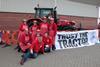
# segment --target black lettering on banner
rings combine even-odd
[[[86,44],[88,42],[88,38],[82,38],[82,44]]]
[[[61,45],[62,40],[58,40],[58,42],[60,46],[61,49],[62,47],[62,43]]]
[[[69,47],[73,47],[71,40],[70,38],[68,41],[68,43]]]
[[[77,39],[73,39],[73,43],[76,48],[78,45],[78,40]]]
[[[66,48],[67,42],[67,40],[63,40],[63,44],[64,48]]]
[[[81,45],[81,39],[79,39],[81,38],[77,39],[79,43],[78,44],[80,47]]]
[[[64,48],[63,47],[65,48],[70,47],[76,47],[81,46],[87,43],[88,43],[88,34],[87,36],[88,32],[81,32],[83,33],[79,33],[69,34],[58,34],[58,41],[60,48]]]

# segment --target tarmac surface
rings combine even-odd
[[[69,49],[54,51],[50,53],[45,53],[44,55],[40,55],[35,59],[30,59],[22,66],[19,64],[19,62],[21,58],[21,53],[19,53],[13,49],[15,48],[13,47],[1,48],[1,45],[0,48],[0,67],[96,67],[100,67],[100,45],[94,45],[92,46],[83,47],[79,48]]]

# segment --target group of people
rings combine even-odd
[[[16,31],[4,30],[0,30],[0,45],[4,45],[1,47],[4,48],[8,46],[15,45],[18,43],[17,39],[18,33],[17,29]]]
[[[0,45],[4,45],[1,47],[3,48],[14,45],[15,46],[16,44],[15,50],[17,50],[17,51],[22,53],[21,57],[23,58],[20,60],[20,64],[23,65],[24,63],[25,62],[26,62],[28,58],[36,58],[38,55],[43,54],[48,52],[48,53],[55,50],[56,49],[55,44],[55,38],[57,30],[57,26],[55,22],[54,23],[54,18],[49,18],[50,21],[48,22],[46,17],[44,17],[41,22],[37,22],[39,21],[34,19],[32,21],[33,25],[30,27],[28,26],[27,21],[26,19],[23,19],[22,23],[20,25],[18,30],[16,31],[12,31],[8,30],[4,31],[5,30],[1,31],[0,32]]]
[[[46,52],[51,52],[51,51],[56,49],[55,44],[55,37],[57,30],[57,26],[55,22],[54,24],[54,18],[50,18],[50,20],[49,18],[50,22],[47,22],[47,18],[45,16],[42,20],[42,22],[38,24],[38,21],[36,20],[32,20],[33,25],[30,27],[29,28],[26,22],[26,20],[23,21],[19,28],[18,39],[18,43],[19,43],[17,47],[16,48],[18,51],[19,53],[20,51],[23,52],[22,58],[20,62],[21,65],[25,64],[23,63],[26,62],[28,58],[35,58],[40,54],[44,54]]]
[[[52,50],[54,51],[56,49],[55,44],[55,38],[57,31],[57,26],[64,26],[64,25],[66,26],[75,25],[74,21],[73,23],[72,23],[68,21],[65,20],[64,22],[66,23],[58,23],[58,25],[54,22],[54,18],[50,17],[52,18],[49,18],[49,22],[48,23],[48,18],[44,17],[43,17],[41,22],[40,23],[37,19],[33,19],[32,22],[33,25],[29,26],[28,27],[27,20],[25,19],[23,19],[22,23],[20,25],[18,30],[16,31],[10,32],[12,31],[6,30],[8,31],[0,31],[0,44],[4,44],[4,46],[2,48],[9,46],[12,44],[14,44],[18,46],[14,49],[18,51],[18,52],[22,52],[24,54],[20,57],[22,57],[20,61],[21,66],[22,65],[26,62],[28,58],[36,58],[39,54],[43,54],[47,52],[51,52]]]

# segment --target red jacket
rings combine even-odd
[[[44,43],[42,38],[42,42],[40,44],[39,42],[37,36],[34,41],[33,40],[31,47],[29,48],[35,52],[39,53],[40,52],[44,53]]]
[[[25,34],[25,32],[23,31],[19,31],[18,36],[18,40],[19,42],[23,42]]]
[[[31,35],[32,42],[34,39],[35,41],[36,35],[36,31],[33,31]]]
[[[50,46],[48,47],[52,47],[53,42],[51,37],[47,36],[49,37],[44,37],[44,44]]]
[[[21,35],[22,38],[19,42],[19,44],[20,48],[24,51],[30,47],[31,45],[31,40],[30,35],[27,34],[27,36],[24,32],[22,36]]]
[[[34,40],[36,36],[37,30],[39,28],[38,25],[33,25],[31,30],[32,30],[31,38],[33,42],[33,40]]]
[[[49,24],[49,34],[51,37],[56,35],[57,30],[57,26],[56,23],[52,23],[54,24]]]
[[[35,31],[39,28],[38,25],[33,25],[32,27],[32,31]]]
[[[41,24],[40,22],[40,30],[42,35],[45,35],[43,34],[49,31],[49,25],[46,21],[46,23],[42,22]]]
[[[28,26],[26,24],[22,23],[19,28],[20,31],[28,30]]]

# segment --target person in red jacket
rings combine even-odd
[[[49,35],[52,39],[53,41],[52,50],[55,50],[56,49],[55,44],[55,38],[57,31],[57,26],[55,22],[54,24],[54,18],[50,18],[49,31]]]
[[[19,50],[21,50],[23,52],[27,52],[27,50],[31,45],[31,39],[29,34],[28,31],[25,31],[22,36],[22,38],[19,42],[19,48],[20,46]]]
[[[31,37],[33,41],[35,39],[37,30],[39,27],[37,24],[37,21],[35,20],[33,20],[33,25],[31,29]]]
[[[23,21],[19,28],[18,33],[18,39],[19,43],[23,38],[23,34],[25,33],[25,30],[28,30],[28,27],[26,23],[26,19],[23,19]]]
[[[47,52],[51,52],[51,50],[53,42],[52,38],[50,37],[48,32],[46,32],[44,36],[44,45],[45,49],[44,47],[45,50],[43,51]]]
[[[43,37],[41,36],[40,31],[38,31],[39,33],[37,33],[37,35],[35,39],[35,40],[32,41],[32,43],[31,47],[30,47],[28,52],[24,54],[20,62],[21,65],[23,65],[25,61],[26,63],[27,59],[31,57],[32,58],[36,58],[40,52],[41,53],[44,54],[44,46]]]
[[[28,30],[28,27],[26,23],[26,19],[23,19],[23,21],[19,28],[18,34],[18,38],[19,42],[23,39],[23,35],[25,32],[25,30]]]
[[[45,18],[44,17],[43,22],[40,23],[40,30],[43,37],[45,33],[49,31],[49,23],[47,22],[47,18]]]
[[[26,21],[28,20],[24,19],[23,20],[19,27],[19,31],[29,30],[28,29],[28,27],[26,23]]]
[[[6,47],[11,46],[11,35],[9,30],[8,29],[5,33],[5,43],[3,47],[1,48],[5,48]]]
[[[19,43],[23,41],[26,29],[27,31],[28,29],[28,27],[26,23],[26,21],[28,20],[24,19],[23,20],[19,27],[18,34],[18,44],[16,48],[14,49],[18,49],[18,52],[22,51],[21,50],[20,45],[19,47]]]

